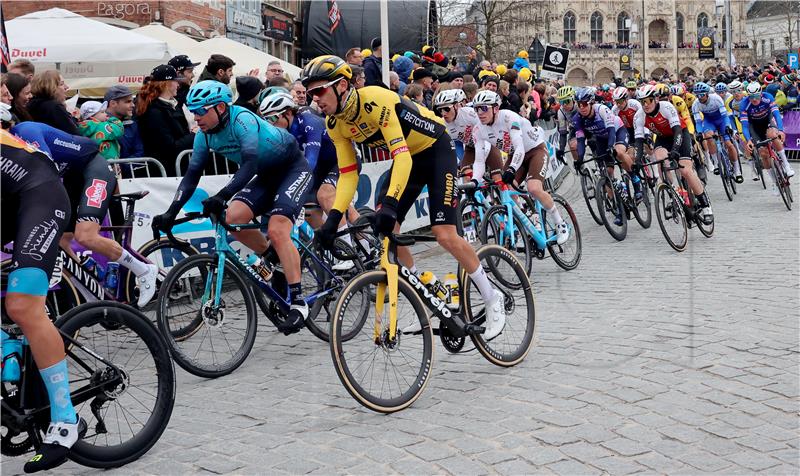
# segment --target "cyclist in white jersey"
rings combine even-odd
[[[463,147],[463,153],[459,165],[459,174],[469,180],[473,178],[473,165],[475,161],[475,145],[473,137],[476,129],[480,127],[480,120],[472,107],[462,105],[467,98],[461,89],[450,89],[438,93],[433,100],[434,112],[444,119],[448,133],[458,148]],[[491,149],[486,157],[486,161],[489,165],[489,171],[494,182],[500,182],[503,164],[502,157],[498,149]],[[482,162],[479,175],[482,181],[485,166]]]
[[[645,112],[641,105],[637,100],[629,98],[627,89],[623,87],[618,87],[613,91],[612,96],[614,103],[612,109],[612,113],[620,119],[628,132],[628,155],[633,157],[632,148],[635,148],[635,160],[631,170],[635,170],[643,162],[644,152],[645,122]]]
[[[543,184],[547,169],[548,155],[544,140],[544,133],[540,127],[532,126],[530,122],[512,111],[499,109],[501,100],[498,94],[491,91],[480,91],[472,101],[482,125],[473,133],[476,144],[483,141],[509,154],[509,160],[502,178],[504,182],[511,183],[515,180],[520,183],[525,179],[528,191],[555,219],[557,231],[557,242],[562,245],[569,237],[569,230],[555,205],[551,195],[544,189]],[[485,161],[484,155],[488,147],[479,146],[476,147],[475,175],[477,179],[478,166]]]

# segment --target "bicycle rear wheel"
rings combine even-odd
[[[389,341],[388,295],[385,301],[384,314],[380,320],[375,315],[374,298],[370,301],[370,296],[377,296],[377,284],[386,282],[386,271],[375,270],[363,273],[354,278],[343,290],[337,302],[330,332],[330,346],[331,354],[338,377],[350,395],[363,406],[377,412],[392,413],[408,407],[420,396],[430,377],[433,358],[433,347],[432,334],[425,307],[409,283],[401,279],[398,286],[397,321],[397,334],[393,342]],[[358,328],[356,336],[346,339],[344,333],[355,327],[352,323],[364,319],[363,300],[370,302],[367,323]],[[402,333],[403,329],[416,322],[422,326],[420,332]],[[378,339],[374,337],[376,322],[379,330]]]
[[[662,183],[657,187],[656,198],[656,214],[660,228],[665,238],[670,246],[677,251],[682,252],[686,247],[688,240],[688,233],[687,222],[681,198],[670,185]]]
[[[792,199],[790,189],[789,191],[790,184],[782,168],[782,164],[779,163],[778,160],[773,160],[773,164],[772,168],[779,193],[784,203],[788,210],[791,210],[792,206]]]
[[[513,225],[514,229],[513,233],[508,231],[509,218],[507,208],[503,205],[497,205],[490,208],[486,214],[481,229],[481,242],[485,244],[496,244],[511,251],[524,267],[526,273],[530,273],[532,266],[532,244],[529,236],[520,219],[513,215]]]
[[[80,464],[96,468],[111,468],[121,466],[137,459],[147,452],[158,440],[168,425],[174,404],[176,388],[174,368],[164,341],[154,326],[144,315],[127,305],[105,301],[83,304],[66,313],[55,323],[59,330],[121,370],[118,379],[113,380],[108,377],[118,375],[115,369],[75,345],[67,344],[70,381],[77,413],[88,422],[88,434],[71,448],[69,458]],[[96,387],[102,381],[116,381],[94,391],[94,396],[81,401],[75,393],[76,388]]]
[[[642,198],[637,203],[635,196],[635,192],[632,179],[627,175],[625,175],[625,179],[627,186],[629,203],[634,205],[631,208],[634,216],[636,220],[643,229],[647,229],[651,226],[652,218],[651,205],[649,196],[650,190],[644,183],[639,183],[642,190]]]
[[[477,251],[479,259],[494,289],[503,295],[506,318],[505,326],[499,335],[489,340],[484,339],[483,335],[477,334],[470,336],[477,349],[487,360],[496,365],[504,367],[514,366],[526,357],[532,346],[535,321],[535,303],[528,275],[514,256],[507,249],[494,245],[486,245]],[[464,282],[464,297],[465,321],[483,325],[486,317],[485,302],[472,280],[467,278]]]
[[[627,233],[627,218],[624,205],[618,192],[607,177],[602,177],[597,181],[596,190],[597,203],[601,213],[602,223],[613,238],[618,241],[623,241]],[[615,223],[616,218],[619,220],[619,224]]]
[[[727,156],[721,156],[719,166],[720,176],[724,189],[726,195],[729,201],[733,201],[733,196],[734,192],[731,186],[732,182],[730,175],[729,164]]]
[[[159,293],[159,304],[157,316],[158,326],[177,364],[190,373],[205,378],[214,378],[229,374],[242,364],[251,351],[257,331],[257,314],[253,294],[249,284],[232,263],[227,262],[222,271],[224,273],[219,308],[214,307],[214,298],[218,269],[216,256],[204,254],[190,257],[177,264],[166,277]]]

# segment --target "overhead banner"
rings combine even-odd
[[[545,48],[544,58],[540,75],[541,78],[550,79],[563,79],[566,73],[570,49],[558,47],[548,44]]]
[[[715,59],[715,29],[706,27],[707,28],[699,28],[698,31],[699,59]]]
[[[631,50],[624,50],[620,55],[620,71],[631,71],[631,57],[632,53]]]

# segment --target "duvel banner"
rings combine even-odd
[[[631,71],[631,50],[624,50],[620,55],[620,71]]]

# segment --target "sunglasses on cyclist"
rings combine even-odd
[[[642,104],[649,104],[655,101],[655,98],[651,97],[647,97],[649,98],[644,98],[641,100]]]
[[[190,109],[190,113],[200,117],[204,116],[216,105],[207,105],[209,106],[205,106],[198,108]]]
[[[708,94],[706,93],[696,93],[696,96],[698,99],[703,98],[708,96]]]
[[[439,114],[444,113],[449,113],[453,108],[453,106],[443,106],[436,109]]]
[[[266,121],[271,124],[274,124],[278,122],[281,116],[281,114],[276,114],[265,117],[265,119]]]
[[[626,98],[620,98],[613,101],[617,104],[623,104],[627,103],[628,99]]]
[[[493,106],[484,105],[480,105],[475,107],[476,110],[482,112],[487,112],[491,110]]]
[[[558,102],[562,105],[568,105],[572,103],[574,101],[571,99],[564,99],[566,100],[561,100]]]
[[[586,101],[577,101],[577,105],[582,108],[584,107],[588,107],[590,104],[590,102]]]
[[[328,90],[332,86],[342,78],[338,78],[334,80],[316,87],[312,88],[306,90],[306,95],[312,98],[312,99],[316,97],[324,95]]]

